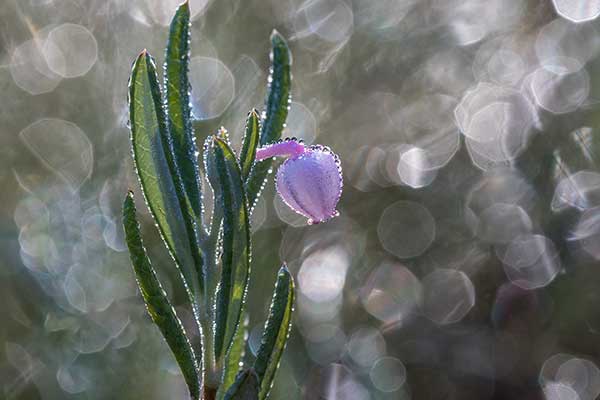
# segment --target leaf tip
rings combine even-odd
[[[127,194],[125,198],[125,203],[128,204],[133,202],[134,200],[134,192],[132,190],[128,190]]]
[[[144,60],[147,55],[147,50],[145,49],[143,49],[138,55],[135,59],[133,63],[132,68],[135,69],[142,60]]]
[[[180,12],[189,13],[190,7],[189,0],[184,0],[184,1],[180,3],[178,7],[177,6],[176,14],[179,14]]]
[[[270,38],[272,47],[274,50],[276,49],[284,51],[287,56],[291,61],[291,54],[286,40],[283,35],[278,32],[278,31],[274,29],[271,34]]]
[[[228,133],[227,129],[222,126],[218,129],[218,130],[215,136],[216,139],[227,140],[228,134]]]
[[[294,282],[293,277],[286,263],[284,262],[282,266],[280,268],[278,272],[277,278],[278,282],[285,282],[293,288],[294,286]]]
[[[210,144],[214,146],[216,146],[215,145],[220,147],[224,142],[224,137],[220,135],[220,132],[216,133],[218,134],[212,135],[212,140]]]
[[[130,189],[124,199],[122,213],[123,211],[123,219],[124,223],[131,220],[132,216],[134,217],[136,212],[134,197],[134,193]]]
[[[277,42],[281,42],[281,41],[285,42],[285,41],[282,35],[275,29],[273,29],[270,36],[271,40],[273,43]]]
[[[153,63],[153,59],[151,55],[148,50],[145,47],[140,53],[136,59],[134,63],[134,67],[142,62],[143,62],[147,64],[151,64]]]

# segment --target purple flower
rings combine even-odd
[[[308,224],[314,224],[322,222],[339,215],[336,207],[341,195],[343,182],[341,164],[338,156],[326,147],[318,145],[307,147],[295,139],[288,139],[267,146],[257,150],[256,157],[257,161],[272,157],[281,156],[288,157],[278,169],[276,177],[276,188],[283,201],[296,212],[308,218]]]

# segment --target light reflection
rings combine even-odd
[[[558,14],[563,17],[573,22],[579,23],[592,20],[600,16],[600,1],[596,0],[590,0],[583,2],[584,3],[574,0],[553,0],[553,3]]]
[[[422,299],[422,292],[421,285],[418,279],[414,276],[410,270],[401,264],[389,262],[384,262],[373,271],[364,285],[361,290],[361,299],[366,310],[372,315],[386,324],[405,324],[414,314],[421,303]]]
[[[428,209],[421,205],[410,201],[399,201],[389,206],[382,215],[378,225],[377,232],[379,239],[386,250],[400,258],[411,258],[421,255],[431,244],[435,237],[435,220]]]
[[[600,393],[600,370],[592,361],[582,358],[578,358],[572,355],[564,353],[559,353],[553,355],[546,360],[543,365],[539,375],[539,379],[547,399],[569,399],[594,400]]]
[[[338,297],[344,286],[346,275],[349,265],[348,255],[341,247],[333,247],[320,250],[307,257],[303,262],[298,275],[298,280],[300,291],[312,301],[317,302],[326,302]]]
[[[460,271],[445,269],[437,269],[425,277],[422,281],[424,297],[422,309],[422,313],[429,319],[438,324],[443,325],[455,323],[463,319],[475,304],[476,298],[474,285],[466,274]]]

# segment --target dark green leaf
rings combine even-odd
[[[271,56],[272,61],[269,92],[266,100],[265,109],[266,114],[263,123],[261,134],[260,144],[263,145],[271,143],[279,139],[284,128],[289,106],[291,93],[291,68],[292,58],[287,44],[285,40],[277,31],[273,31],[271,38],[272,51]]]
[[[259,381],[255,372],[251,370],[246,370],[239,373],[234,383],[227,391],[224,397],[225,400],[257,400],[259,393]]]
[[[240,169],[234,153],[226,141],[214,136],[211,147],[217,176],[215,192],[218,194],[215,208],[220,208],[223,216],[222,229],[222,235],[221,268],[222,274],[217,295],[215,325],[215,356],[217,361],[221,360],[226,353],[232,342],[240,321],[248,280],[250,264],[250,234],[246,199]]]
[[[140,227],[136,217],[136,211],[134,202],[133,193],[129,192],[125,200],[123,210],[123,220],[126,240],[138,285],[150,316],[161,332],[174,355],[181,370],[191,395],[193,399],[199,399],[200,393],[200,374],[195,354],[186,334],[184,328],[159,281],[148,257],[141,238]]]
[[[212,371],[217,367],[215,364],[215,311],[216,292],[221,278],[220,273],[220,260],[217,259],[217,255],[220,254],[220,237],[223,214],[221,202],[221,190],[218,170],[216,164],[214,146],[214,137],[211,135],[205,139],[203,157],[206,176],[212,189],[214,197],[214,205],[210,223],[210,233],[207,240],[203,243],[206,254],[210,254],[213,256],[206,259],[207,268],[212,272],[207,275],[208,280],[207,289],[205,296],[210,306],[206,311],[207,316],[210,321],[204,328],[205,347],[204,348],[206,360]],[[217,136],[227,141],[227,134],[226,129],[222,128],[218,131]],[[221,378],[216,374],[212,374],[216,377]]]
[[[195,138],[192,123],[192,114],[190,103],[188,72],[190,55],[190,12],[189,3],[186,1],[179,6],[171,23],[166,55],[164,74],[169,139],[172,145],[174,163],[181,176],[181,180],[187,211],[196,224],[196,231],[202,230],[202,200],[199,171],[197,160]]]
[[[198,250],[188,235],[188,230],[178,194],[177,174],[173,174],[173,167],[170,163],[170,149],[167,141],[168,131],[154,60],[147,52],[143,51],[134,63],[129,86],[129,99],[131,130],[131,140],[134,162],[143,193],[152,215],[156,222],[162,237],[182,274],[190,298],[193,302],[202,290],[197,258]]]
[[[219,178],[215,162],[213,143],[214,138],[210,135],[205,141],[203,159],[207,179],[213,191],[215,208],[214,207],[210,225],[210,236],[213,247],[216,245],[222,220],[222,208],[218,206],[218,201],[221,196]],[[217,134],[218,137],[228,142],[228,137],[227,132],[224,128],[220,128]]]
[[[265,106],[265,114],[262,126],[260,141],[260,145],[264,145],[272,143],[281,138],[288,112],[291,92],[291,68],[292,58],[289,49],[285,40],[278,32],[274,31],[271,37],[272,50],[271,55],[272,62],[270,78],[269,77],[270,85]],[[253,207],[263,186],[269,170],[273,164],[270,158],[255,164],[246,183],[249,208]]]
[[[232,345],[227,353],[225,360],[222,382],[217,395],[217,400],[223,399],[226,389],[230,387],[235,381],[236,377],[240,371],[242,362],[245,352],[247,334],[248,318],[247,315],[242,317],[239,326],[235,334]]]
[[[279,271],[272,301],[269,316],[265,326],[260,347],[254,364],[254,368],[259,378],[260,383],[259,400],[265,400],[271,387],[290,331],[295,293],[293,279],[285,264]]]
[[[248,115],[246,123],[245,134],[243,140],[241,152],[239,157],[243,180],[245,181],[248,177],[255,160],[257,146],[258,146],[260,138],[260,131],[259,116],[257,110],[252,110]]]

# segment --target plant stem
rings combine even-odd
[[[203,393],[203,400],[215,400],[216,398],[217,389],[212,387],[204,386]]]
[[[217,382],[214,382],[216,373],[215,369],[216,369],[214,353],[214,331],[210,323],[203,324],[203,336],[204,340],[203,347],[204,376],[205,387],[214,385]]]
[[[205,296],[201,319],[202,330],[203,334],[202,355],[203,369],[204,373],[203,380],[206,394],[206,388],[211,388],[218,387],[220,378],[216,363],[215,356],[214,327],[213,322],[215,318],[214,313],[214,305],[215,293],[218,282],[218,271],[215,263],[215,259],[211,257],[207,257],[206,262],[206,269],[207,273],[205,283]],[[213,239],[211,234],[203,244],[206,254],[215,254],[216,244],[212,242]]]

